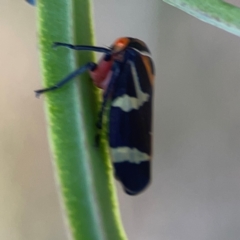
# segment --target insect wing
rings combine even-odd
[[[122,184],[127,194],[134,195],[142,191],[148,184],[150,180],[151,139],[152,107],[152,86],[153,66],[150,58],[137,53],[130,57],[119,67],[121,67],[120,74],[114,85],[111,102],[109,126],[109,139],[112,157],[115,170],[115,176]],[[150,73],[148,69],[152,70]]]

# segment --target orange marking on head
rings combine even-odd
[[[129,38],[123,37],[124,38],[120,38],[116,40],[113,44],[113,52],[119,52],[125,49],[128,45],[130,41]]]

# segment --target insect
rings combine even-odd
[[[59,82],[55,86],[35,91],[37,95],[60,88],[69,81],[79,74],[88,71],[95,85],[103,90],[103,100],[97,124],[98,129],[102,129],[102,121],[103,115],[106,111],[106,106],[108,102],[110,103],[108,127],[109,146],[115,171],[115,178],[121,182],[126,193],[130,195],[136,195],[146,188],[150,181],[150,169],[152,153],[151,145],[153,88],[154,74],[154,68],[149,49],[143,41],[134,38],[126,37],[118,38],[109,48],[91,46],[75,45],[57,42],[53,44],[56,47],[60,46],[70,48],[76,50],[87,50],[105,53],[97,64],[90,62],[85,64]]]

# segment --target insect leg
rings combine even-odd
[[[110,53],[111,51],[111,49],[110,48],[98,47],[94,46],[80,45],[74,45],[66,43],[56,42],[53,43],[53,48],[60,47],[58,46],[70,48],[71,49],[76,50],[80,51],[78,50],[93,51],[97,52]]]
[[[44,89],[36,90],[35,92],[37,97],[41,94],[45,92],[52,91],[62,87],[64,85],[78,75],[83,73],[84,72],[88,70],[93,71],[96,67],[97,65],[95,63],[91,62],[88,63],[82,66],[78,69],[73,72],[57,83],[53,86]]]
[[[36,5],[36,1],[34,0],[26,0],[28,3],[34,6]]]
[[[113,65],[112,70],[112,74],[111,78],[109,82],[109,84],[105,93],[104,92],[103,100],[100,111],[99,112],[98,116],[98,120],[96,124],[97,127],[99,131],[98,132],[95,137],[95,145],[98,146],[99,146],[100,132],[102,128],[103,113],[104,113],[106,105],[110,95],[112,92],[114,86],[115,80],[116,80],[118,76],[120,71],[119,66],[116,61]]]

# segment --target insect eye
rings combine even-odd
[[[104,61],[110,61],[112,56],[110,54],[106,54],[104,58]]]

